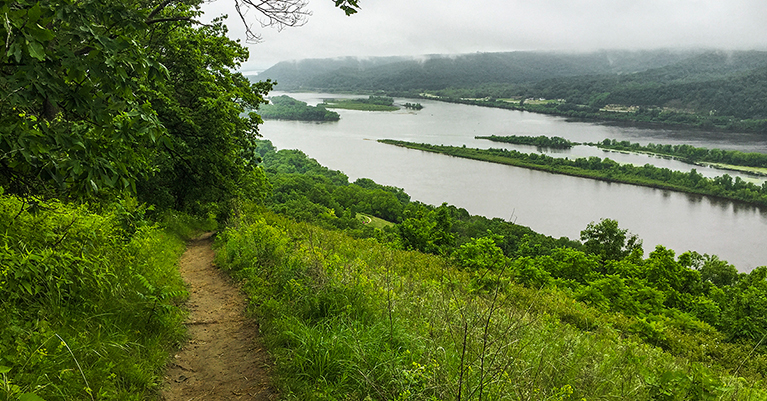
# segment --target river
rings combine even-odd
[[[559,136],[575,142],[598,142],[606,138],[635,142],[671,144],[687,143],[694,146],[767,153],[767,137],[754,134],[738,134],[698,131],[649,129],[567,121],[563,118],[532,113],[422,100],[395,99],[397,103],[418,102],[425,107],[418,111],[374,112],[339,110],[341,121],[328,123],[267,120],[260,129],[261,134],[279,149],[299,149],[329,168],[342,171],[353,181],[358,178],[370,178],[381,184],[401,187],[415,200],[437,205],[446,202],[465,209],[472,214],[502,218],[554,237],[564,236],[577,239],[588,223],[603,218],[616,219],[621,226],[643,239],[646,254],[661,244],[680,253],[688,250],[717,255],[745,272],[767,264],[767,209],[705,197],[643,187],[566,176],[406,149],[378,143],[376,139],[395,139],[415,142],[484,148],[492,147],[534,152],[540,149],[474,139],[475,136],[502,135]],[[676,170],[688,171],[693,167],[678,161],[641,155],[631,155],[602,151],[593,147],[577,146],[569,151],[548,153],[553,156],[570,158],[588,156],[608,157],[622,163],[644,164],[649,163]],[[288,95],[314,105],[324,98],[351,97],[342,95],[306,93]],[[697,167],[698,172],[710,177],[727,173],[734,176],[739,174],[708,168]],[[758,181],[764,180],[742,174],[743,179]]]

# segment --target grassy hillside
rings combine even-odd
[[[436,207],[413,202],[403,190],[360,179],[351,184],[343,173],[328,169],[297,151],[277,151],[266,141],[258,144],[273,191],[264,204],[240,202],[230,224],[216,237],[217,264],[240,280],[250,299],[250,309],[276,362],[277,379],[283,399],[456,400],[567,400],[594,399],[672,400],[700,399],[743,400],[766,399],[764,384],[767,362],[764,341],[767,336],[767,266],[743,275],[718,257],[688,252],[678,255],[660,245],[645,258],[639,240],[608,219],[587,226],[578,241],[550,238],[500,219],[486,219],[448,205]],[[0,400],[153,399],[169,354],[183,337],[181,301],[186,297],[174,264],[183,248],[179,232],[201,222],[168,211],[155,216],[165,229],[145,218],[149,211],[128,198],[97,210],[54,201],[43,203],[13,196],[0,196],[2,238],[0,280],[0,327]],[[369,225],[362,214],[375,217]]]
[[[165,215],[165,229],[142,218],[145,210],[127,200],[110,208],[96,212],[87,207],[52,201],[36,201],[0,194],[0,290],[0,400],[147,400],[156,396],[170,354],[184,338],[183,312],[179,306],[186,295],[176,264],[184,248],[183,237],[191,233],[194,220],[180,215]]]
[[[266,171],[273,185],[273,195],[265,202],[268,208],[281,214],[279,218],[253,208],[243,211],[243,225],[261,221],[247,231],[232,233],[237,239],[233,244],[222,244],[232,259],[220,262],[236,270],[248,270],[249,274],[267,274],[267,278],[248,278],[248,282],[277,283],[279,274],[297,273],[283,280],[295,280],[314,294],[320,284],[301,281],[318,278],[322,284],[329,280],[326,273],[314,271],[325,261],[335,261],[331,271],[353,280],[358,276],[370,281],[370,269],[380,269],[384,255],[421,255],[419,261],[398,269],[396,274],[413,274],[426,281],[420,267],[429,270],[429,263],[438,263],[430,274],[440,271],[439,285],[447,285],[450,295],[402,294],[391,297],[405,303],[423,299],[418,313],[427,313],[427,307],[454,296],[464,303],[476,296],[502,297],[507,306],[538,314],[589,334],[599,330],[614,333],[618,345],[623,341],[658,348],[664,356],[690,367],[711,367],[716,382],[725,385],[727,375],[740,376],[760,389],[767,363],[763,342],[767,335],[767,289],[767,267],[759,267],[749,274],[739,274],[735,267],[713,255],[685,252],[680,254],[659,245],[645,259],[640,239],[618,228],[617,221],[607,220],[589,224],[581,233],[580,241],[550,238],[501,219],[487,219],[445,204],[436,207],[413,202],[401,189],[381,186],[365,179],[349,183],[346,175],[323,167],[298,151],[275,151],[266,141],[262,147]],[[330,327],[363,300],[342,294],[343,299],[304,299],[309,308],[320,308],[333,323],[321,320]],[[273,247],[263,235],[292,232],[286,215],[301,221],[299,234],[279,235],[280,255],[288,259],[278,272],[268,270],[277,263],[258,253]],[[348,243],[347,248],[381,255],[363,257],[356,253],[342,256],[321,251],[327,241]],[[377,216],[396,223],[377,230],[360,223],[358,213]],[[441,376],[436,383],[453,383],[435,398],[457,399],[457,376]],[[297,371],[290,368],[285,380],[291,382],[285,391],[296,392],[296,399],[311,399],[294,379]],[[674,386],[687,380],[664,365],[655,373],[675,383],[661,386]],[[354,366],[365,375],[352,379],[352,372],[343,370],[340,377],[359,381],[373,374]],[[420,324],[409,320],[403,326],[410,337]],[[727,392],[716,395],[709,390],[700,390],[716,399],[735,396]],[[281,297],[271,293],[272,307],[282,307]],[[576,376],[586,368],[568,360]],[[339,333],[319,331],[321,338],[342,337]],[[453,340],[460,328],[442,326],[438,331],[452,330]],[[318,258],[319,262],[301,261],[301,255]],[[657,391],[686,394],[682,388]],[[393,399],[389,392],[371,399]],[[367,319],[377,322],[390,317],[381,315]],[[603,345],[604,355],[613,355],[609,345]],[[600,398],[631,397],[624,393]],[[454,366],[451,374],[460,376],[461,369]],[[328,392],[361,390],[331,388]],[[431,256],[405,251],[419,251],[436,255]],[[325,302],[341,303],[330,309]],[[699,375],[695,369],[683,374]],[[365,398],[356,392],[350,398]],[[513,386],[498,391],[515,391]],[[339,349],[353,347],[347,343]],[[415,362],[426,367],[422,359]]]
[[[572,299],[568,292],[552,287],[537,290],[514,283],[521,270],[496,257],[490,247],[470,258],[497,258],[497,270],[480,271],[466,258],[451,259],[409,251],[396,250],[367,239],[353,239],[338,231],[330,231],[251,208],[236,225],[224,231],[217,239],[217,263],[243,281],[251,300],[252,312],[259,320],[269,348],[275,357],[283,397],[287,399],[466,400],[562,400],[603,399],[662,400],[713,399],[739,400],[762,399],[767,396],[758,383],[736,378],[744,373],[740,368],[731,371],[672,354],[648,345],[622,327],[623,315],[603,312]],[[649,327],[658,324],[642,320]]]

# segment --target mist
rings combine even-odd
[[[304,26],[284,29],[261,28],[253,11],[247,16],[264,41],[258,44],[248,44],[251,54],[250,60],[241,67],[243,71],[261,71],[280,61],[310,58],[404,56],[418,56],[428,54],[455,54],[528,50],[545,51],[585,52],[603,49],[688,49],[767,50],[767,26],[763,19],[767,12],[767,2],[751,0],[710,1],[698,0],[663,1],[651,0],[641,2],[622,0],[554,0],[543,2],[490,0],[478,3],[450,0],[394,0],[384,1],[362,0],[360,13],[348,17],[329,0],[313,0],[308,3],[313,14]],[[226,13],[230,16],[227,22],[231,38],[245,40],[244,28],[231,2],[219,0],[204,5],[206,21]]]

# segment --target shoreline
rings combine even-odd
[[[759,208],[767,208],[767,200],[761,201],[750,201],[723,194],[716,194],[705,190],[687,187],[649,178],[638,177],[634,179],[621,178],[613,176],[614,171],[607,171],[603,172],[574,166],[552,165],[537,164],[516,158],[497,155],[487,154],[487,150],[471,148],[413,143],[404,141],[382,139],[377,142],[391,145],[450,156],[506,165],[540,171],[608,182],[641,186],[695,195],[707,196],[717,199],[740,203]],[[706,178],[700,178],[704,180],[714,181]]]

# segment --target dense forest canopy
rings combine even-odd
[[[247,49],[226,37],[226,29],[219,20],[203,26],[192,22],[200,15],[199,2],[153,2],[69,1],[57,5],[44,2],[5,3],[2,10],[13,22],[0,28],[9,50],[0,57],[1,86],[5,95],[0,107],[0,147],[2,151],[0,185],[16,194],[59,196],[75,199],[112,198],[133,192],[143,200],[160,206],[188,209],[201,202],[223,201],[246,187],[255,171],[248,155],[260,118],[254,113],[242,115],[247,109],[256,109],[271,86],[269,82],[253,84],[235,70],[248,56]]]

